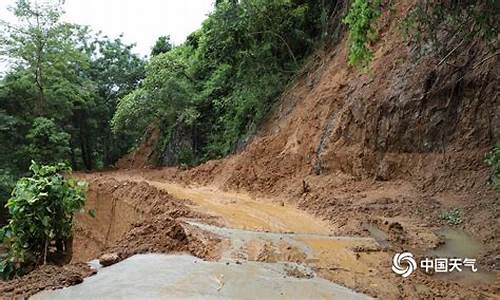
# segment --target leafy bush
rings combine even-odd
[[[487,155],[485,160],[488,165],[492,167],[493,171],[492,177],[491,179],[497,190],[500,194],[500,141],[497,141],[496,144],[492,150]]]
[[[446,221],[449,225],[458,225],[462,223],[461,214],[460,210],[457,208],[455,208],[441,214],[441,219]]]
[[[83,209],[85,198],[84,193],[87,185],[70,178],[64,178],[61,172],[71,172],[70,168],[62,164],[51,166],[42,166],[32,162],[30,169],[33,176],[22,178],[18,181],[7,204],[11,218],[8,224],[0,230],[0,239],[9,250],[0,257],[0,273],[5,279],[17,274],[22,274],[35,265],[46,263],[49,250],[55,246],[59,254],[66,254],[65,243],[70,240],[72,234],[73,216],[75,212]]]
[[[9,172],[9,171],[4,169],[0,169],[0,226],[4,226],[7,222],[8,216],[8,211],[5,205],[10,194],[15,184],[14,175]]]
[[[349,27],[349,50],[348,61],[350,65],[359,66],[366,66],[372,59],[373,55],[372,51],[368,48],[367,44],[373,40],[375,36],[375,33],[372,26],[373,22],[380,16],[380,8],[381,0],[355,0],[343,21]]]

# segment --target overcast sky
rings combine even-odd
[[[100,30],[107,36],[116,37],[123,33],[125,42],[137,44],[135,51],[142,55],[147,55],[157,38],[162,35],[170,35],[174,44],[181,44],[189,34],[198,28],[212,9],[214,0],[66,0],[65,8],[66,14],[63,19],[70,22],[85,25],[89,25],[96,31]],[[10,13],[6,8],[15,4],[15,0],[0,0],[0,19],[6,19]]]

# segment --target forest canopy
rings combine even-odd
[[[327,20],[336,6],[336,1],[266,0],[246,0],[242,1],[217,1],[214,12],[207,18],[200,29],[190,35],[185,43],[171,48],[162,46],[168,39],[161,39],[153,51],[154,56],[146,63],[146,76],[140,87],[123,97],[118,105],[112,123],[113,133],[131,135],[137,140],[142,136],[150,124],[161,127],[162,134],[158,147],[157,164],[174,165],[178,164],[193,165],[210,159],[219,158],[232,152],[252,135],[276,99],[321,39],[328,35]],[[160,52],[155,49],[167,49]]]

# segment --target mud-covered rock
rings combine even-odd
[[[100,256],[99,261],[100,264],[105,267],[112,265],[120,261],[120,258],[118,254],[116,253],[107,253]]]

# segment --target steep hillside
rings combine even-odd
[[[499,66],[498,56],[490,52],[477,40],[461,42],[460,49],[445,59],[436,54],[418,56],[416,43],[403,40],[400,24],[411,8],[408,4],[397,2],[391,10],[385,10],[377,24],[379,39],[373,44],[374,60],[367,74],[347,65],[346,38],[334,48],[315,53],[301,75],[281,97],[259,132],[242,151],[222,160],[208,162],[189,171],[170,168],[145,173],[146,177],[217,186],[230,190],[244,190],[255,195],[285,199],[329,221],[337,234],[357,234],[368,235],[371,224],[376,224],[394,245],[393,250],[409,249],[423,255],[443,242],[443,236],[437,233],[449,225],[445,217],[452,212],[458,212],[457,228],[463,229],[483,245],[478,260],[484,270],[494,270],[498,232],[498,203],[494,189],[489,182],[491,171],[484,161],[484,156],[500,137]],[[415,296],[413,288],[400,285],[401,293]],[[438,290],[449,283],[445,281],[431,284]],[[466,279],[459,284],[473,285],[477,283]],[[414,279],[427,284],[429,278]],[[434,289],[430,295],[440,296]],[[394,279],[390,273],[384,276]]]

